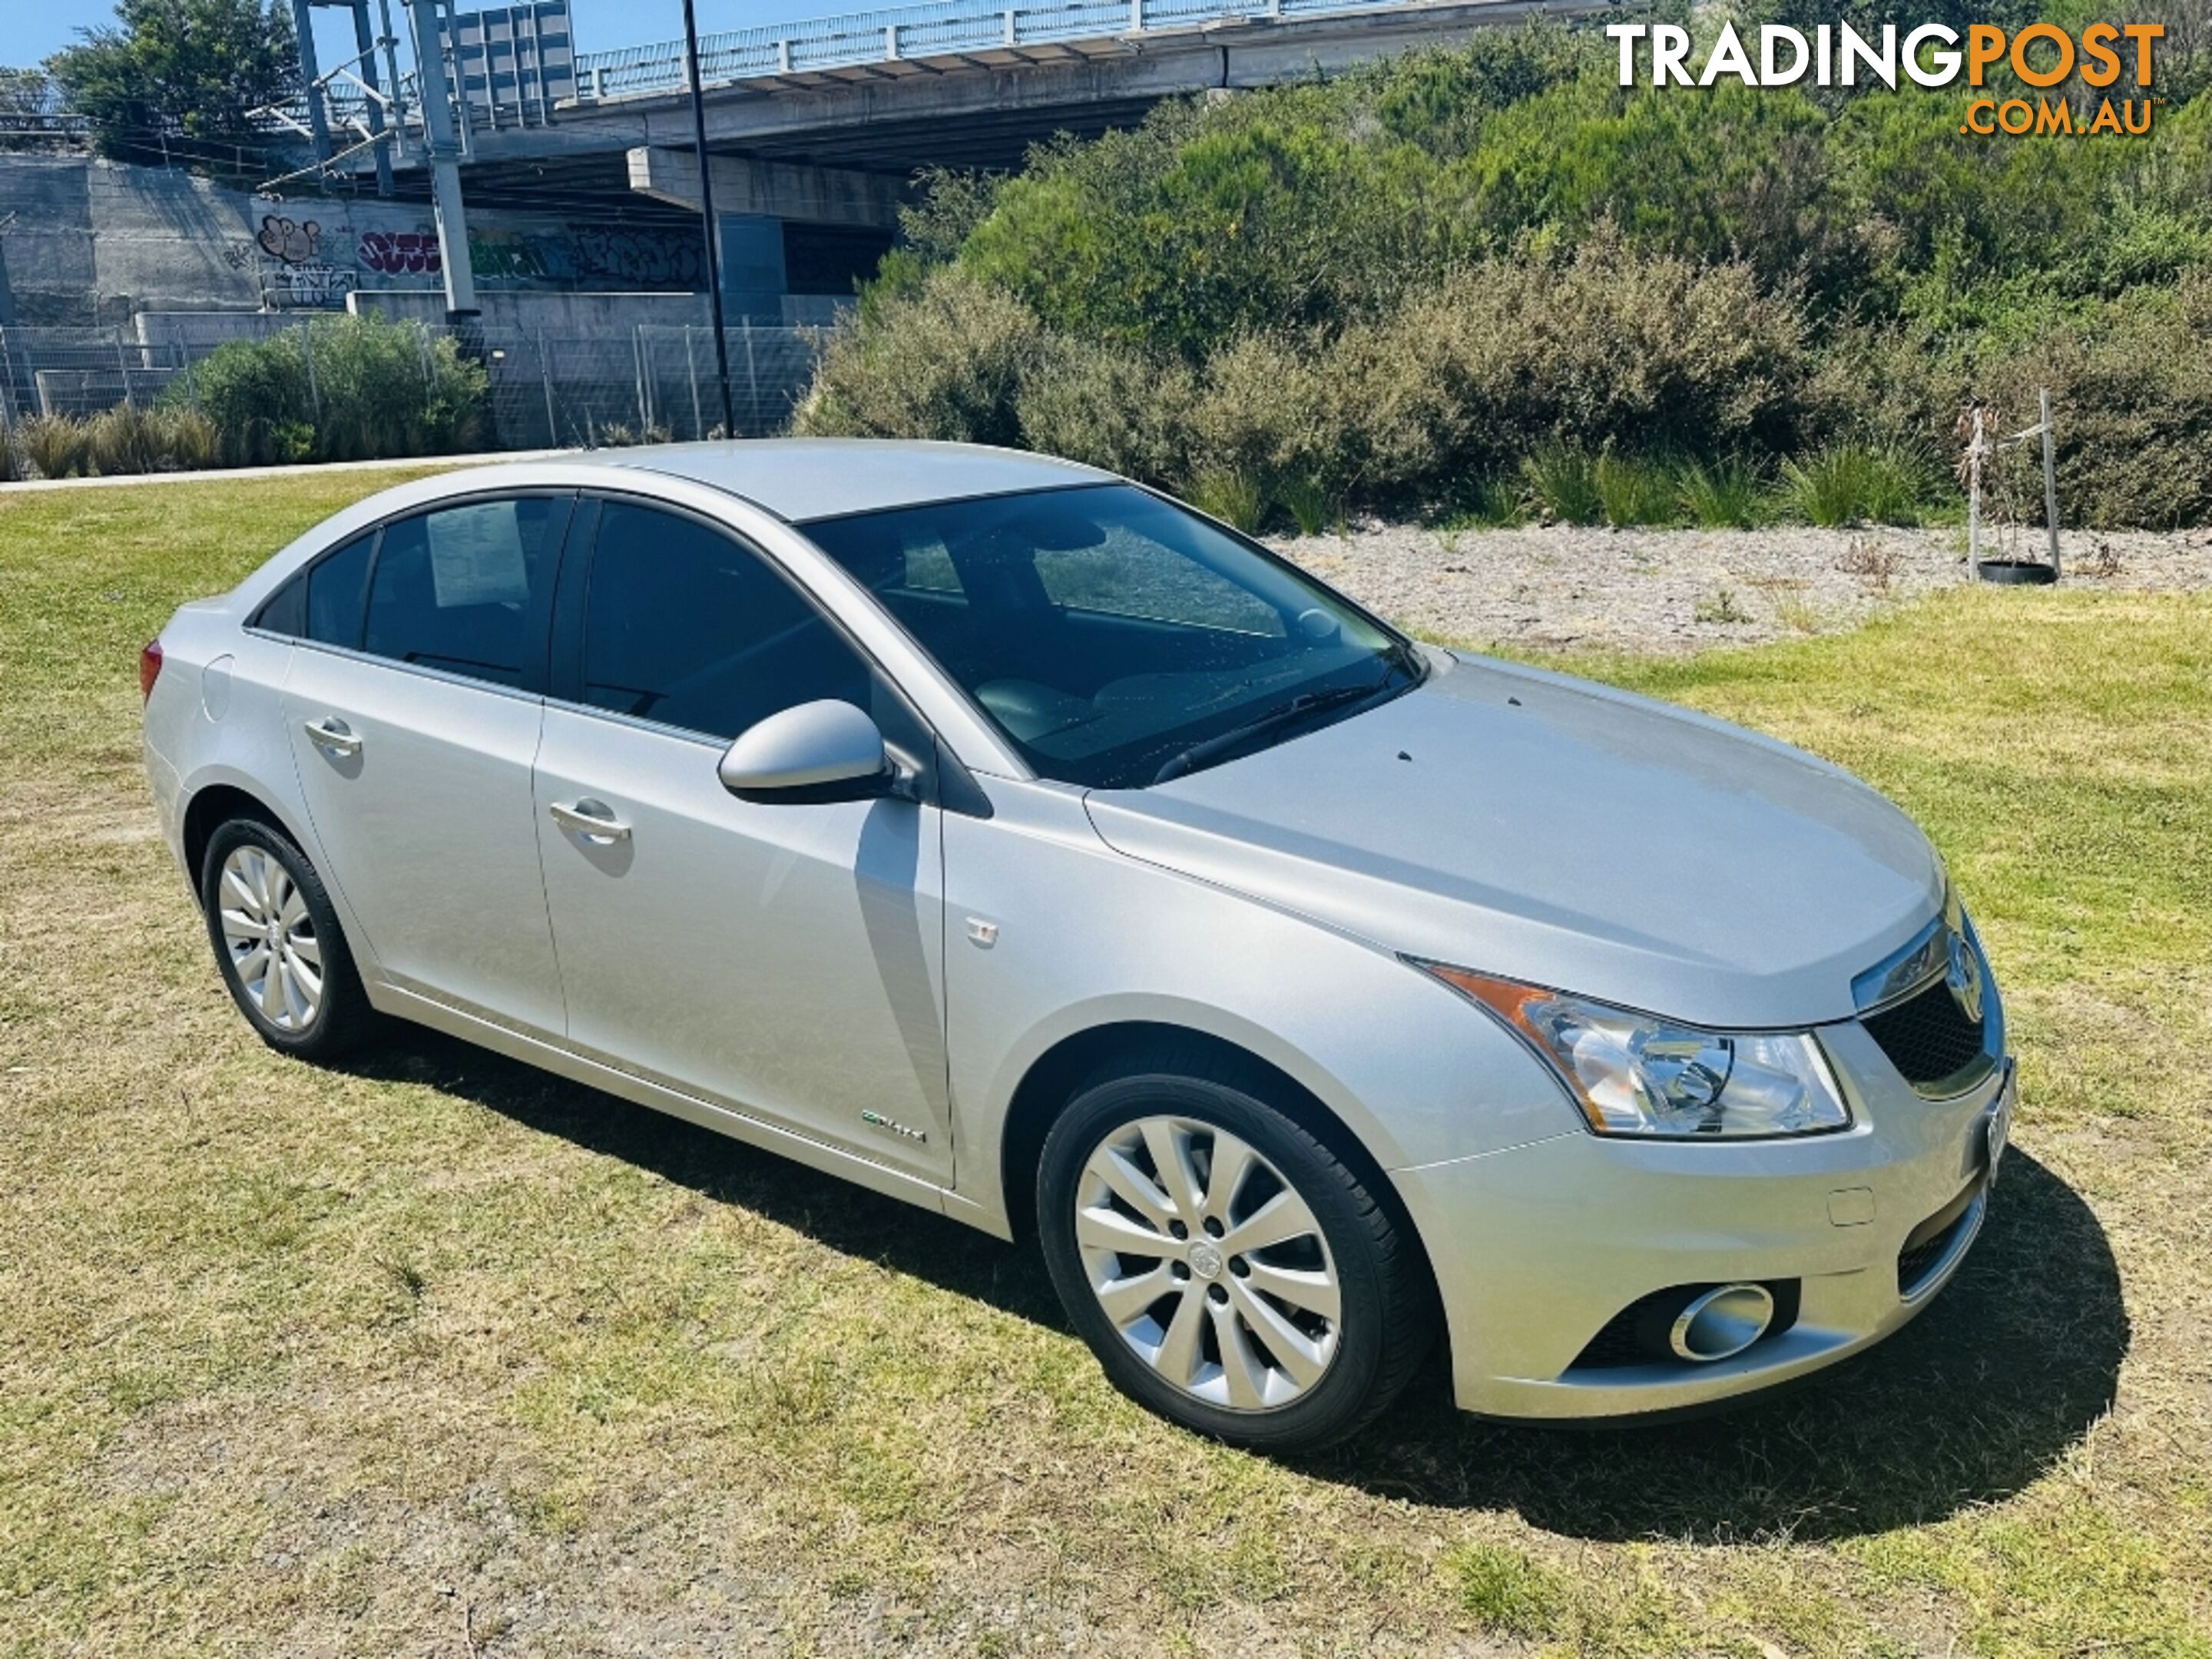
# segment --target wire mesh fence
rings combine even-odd
[[[644,325],[586,335],[489,327],[457,338],[487,371],[488,397],[481,445],[492,449],[580,447],[708,438],[724,432],[723,402],[713,333],[709,326]],[[209,313],[204,318],[165,318],[162,338],[143,340],[131,328],[0,327],[0,433],[24,470],[18,429],[25,420],[42,416],[87,416],[118,406],[199,405],[196,366],[229,339],[260,339],[307,326],[299,318],[271,313]],[[732,436],[757,438],[782,431],[811,379],[823,331],[739,321],[726,329]],[[420,325],[423,349],[453,330]],[[301,335],[311,365],[315,332]]]

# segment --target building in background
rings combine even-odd
[[[441,17],[441,33],[472,123],[480,122],[494,129],[549,125],[556,104],[576,95],[573,33],[568,0],[536,0],[530,3],[491,8]]]

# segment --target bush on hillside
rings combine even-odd
[[[481,366],[465,360],[451,337],[433,338],[415,325],[366,316],[313,320],[258,341],[228,342],[194,366],[191,385],[173,381],[163,402],[173,408],[190,397],[221,433],[224,460],[234,465],[450,453],[475,446],[486,439],[488,377]]]
[[[1666,456],[1695,516],[1741,521],[1788,458],[1799,511],[1914,513],[1920,480],[1942,478],[1964,403],[2049,383],[2059,399],[2067,512],[2100,522],[2203,514],[2202,337],[2185,295],[2212,270],[2212,99],[2173,94],[2151,140],[2003,143],[1960,133],[1954,92],[1713,88],[1692,95],[1614,85],[1613,49],[1590,33],[1538,25],[1327,80],[1161,106],[1136,130],[1042,146],[1013,178],[937,173],[905,216],[907,234],[824,356],[801,429],[1020,441],[1173,486],[1232,477],[1276,502],[1454,514],[1541,455],[1608,456],[1616,514],[1674,512],[1634,458]],[[1773,0],[1815,13],[1857,0]]]
[[[1977,388],[2023,428],[2036,419],[2038,387],[2049,387],[2053,400],[2057,472],[2062,517],[2067,523],[2103,527],[2132,525],[2166,527],[2212,522],[2212,270],[2171,291],[2148,290],[2107,306],[2085,326],[2055,331],[2019,349],[1992,356],[1977,375]],[[2030,443],[2007,455],[2015,495],[2040,517],[2039,448]]]

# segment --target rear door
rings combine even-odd
[[[304,634],[287,674],[284,700],[289,738],[316,837],[386,975],[398,985],[515,1027],[558,1035],[565,1020],[538,864],[530,779],[539,739],[551,600],[573,492],[468,500],[393,521],[310,567],[297,614]]]
[[[592,561],[563,574],[553,688],[537,771],[537,828],[574,1045],[625,1069],[910,1172],[943,1179],[951,1172],[944,1041],[940,813],[935,806],[902,799],[772,805],[737,799],[720,782],[717,764],[732,738],[769,714],[823,697],[868,708],[894,748],[926,769],[931,739],[874,667],[771,562],[717,526],[641,502],[610,500],[601,507]],[[578,813],[610,826],[604,835],[578,826]]]

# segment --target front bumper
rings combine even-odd
[[[1853,1107],[1853,1127],[1831,1135],[1730,1145],[1638,1142],[1575,1133],[1486,1155],[1394,1172],[1435,1267],[1451,1336],[1455,1397],[1462,1408],[1490,1416],[1526,1419],[1596,1419],[1681,1410],[1786,1382],[1867,1348],[1909,1322],[1955,1272],[1978,1231],[1989,1203],[1990,1117],[2010,1106],[2011,1066],[1958,1100],[1931,1102],[1911,1092],[1863,1030],[1854,1024],[1821,1032]],[[1796,1320],[1729,1360],[1589,1364],[1592,1340],[1632,1304],[1674,1286],[1739,1281],[1795,1287]],[[1947,1222],[1932,1240],[1923,1224]]]

